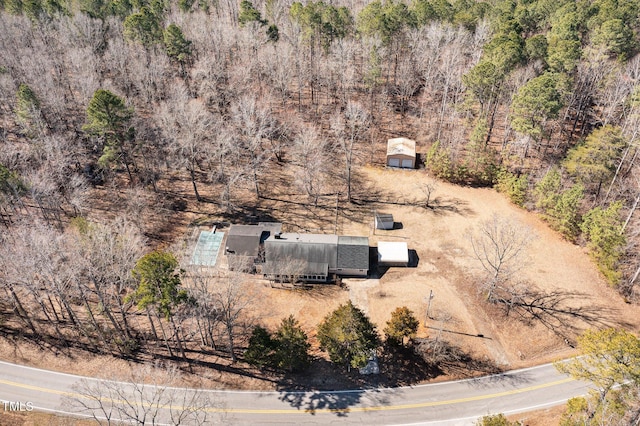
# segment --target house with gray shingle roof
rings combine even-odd
[[[284,233],[272,235],[265,240],[265,263],[261,269],[266,279],[289,281],[327,282],[333,274],[340,276],[353,276],[366,277],[369,269],[369,252],[368,237],[339,236],[335,235],[315,234]]]

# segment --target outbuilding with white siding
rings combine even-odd
[[[391,167],[406,168],[415,168],[416,160],[416,144],[414,140],[403,138],[393,138],[388,140],[387,153],[387,166]]]
[[[409,254],[407,242],[387,242],[379,241],[377,249],[378,255],[378,264],[384,266],[401,266],[406,267],[409,263]]]

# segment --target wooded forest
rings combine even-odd
[[[170,228],[173,215],[203,203],[214,206],[222,217],[234,218],[251,212],[252,204],[283,186],[310,205],[364,200],[357,169],[365,164],[383,165],[387,138],[402,135],[418,140],[422,160],[431,176],[462,185],[494,187],[523,208],[537,212],[568,240],[587,247],[606,279],[632,304],[639,301],[640,185],[640,4],[635,0],[450,0],[295,2],[284,0],[178,0],[0,0],[0,303],[4,324],[10,313],[28,334],[50,336],[73,345],[77,338],[93,350],[130,354],[139,348],[138,330],[149,327],[156,340],[165,342],[168,353],[186,357],[183,339],[194,339],[211,347],[222,334],[234,360],[234,336],[240,314],[248,302],[230,284],[217,294],[208,294],[205,275],[195,279],[189,294],[177,289],[179,260],[161,250],[179,241],[168,239],[149,218],[152,214]],[[159,282],[169,291],[161,301],[142,287],[142,283]],[[272,170],[289,169],[284,182]]]

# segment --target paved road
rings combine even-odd
[[[399,388],[325,392],[286,392],[205,391],[212,403],[200,410],[209,414],[208,419],[212,424],[255,425],[310,424],[423,425],[472,425],[478,417],[491,413],[517,413],[560,404],[571,397],[586,394],[588,384],[573,380],[557,372],[551,364],[541,366],[475,379]],[[0,362],[0,401],[32,403],[34,409],[78,415],[77,409],[72,409],[63,403],[65,396],[86,402],[72,386],[84,379],[84,383],[104,390],[110,387],[98,380]],[[182,399],[173,398],[170,404],[160,404],[157,421],[169,424],[170,409],[181,411],[190,403],[189,390],[177,388],[176,392]],[[107,399],[115,404],[122,401],[110,394]]]

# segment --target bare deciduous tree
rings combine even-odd
[[[438,187],[438,183],[435,179],[431,178],[427,178],[427,180],[419,185],[419,190],[423,193],[424,197],[423,204],[425,208],[434,208],[430,204],[433,200],[434,194]]]
[[[481,286],[482,291],[486,291],[486,296],[489,301],[493,301],[495,288],[506,286],[515,273],[522,269],[526,260],[526,251],[534,237],[531,230],[516,223],[512,220],[500,217],[494,214],[491,218],[480,223],[474,231],[469,231],[467,237],[472,247],[474,256],[479,262],[486,275]]]
[[[201,169],[203,160],[207,152],[212,150],[209,140],[212,135],[212,129],[215,123],[214,118],[207,110],[201,101],[189,97],[186,87],[180,86],[173,89],[170,98],[161,104],[157,117],[165,133],[165,137],[170,140],[169,149],[179,167],[184,167],[189,173],[196,200],[201,201],[201,197],[196,182],[196,173]]]
[[[242,285],[243,283],[243,274],[236,272],[230,272],[228,276],[218,281],[214,290],[214,306],[219,314],[219,318],[227,338],[229,353],[233,362],[237,359],[235,352],[236,340],[238,333],[245,331],[243,326],[247,311],[251,304],[251,296]]]
[[[327,149],[328,144],[325,139],[320,136],[318,131],[313,127],[306,127],[296,136],[292,149],[293,159],[294,163],[302,169],[301,173],[296,174],[296,182],[310,198],[314,200],[314,205],[318,205],[318,199],[322,192],[325,179],[326,170],[329,165],[326,159],[328,154]]]
[[[259,178],[266,162],[271,157],[272,153],[263,143],[263,140],[269,138],[273,132],[276,126],[276,121],[271,111],[260,103],[257,98],[250,96],[244,96],[233,106],[233,119],[242,144],[241,147],[249,154],[251,175],[252,175],[256,197],[260,198],[260,194]]]
[[[336,113],[331,120],[331,126],[336,138],[336,150],[343,157],[344,165],[344,178],[346,186],[347,202],[352,202],[352,181],[353,169],[356,164],[359,157],[359,145],[366,137],[369,131],[369,126],[371,118],[368,112],[357,102],[348,102],[342,113]]]
[[[75,393],[65,398],[63,404],[76,412],[88,415],[101,425],[105,423],[109,425],[114,424],[158,425],[162,424],[181,425],[200,425],[223,422],[224,418],[223,404],[209,393],[201,389],[189,389],[174,387],[180,383],[180,375],[177,369],[146,366],[132,371],[127,375],[121,375],[122,381],[103,379],[82,379],[73,385]]]

